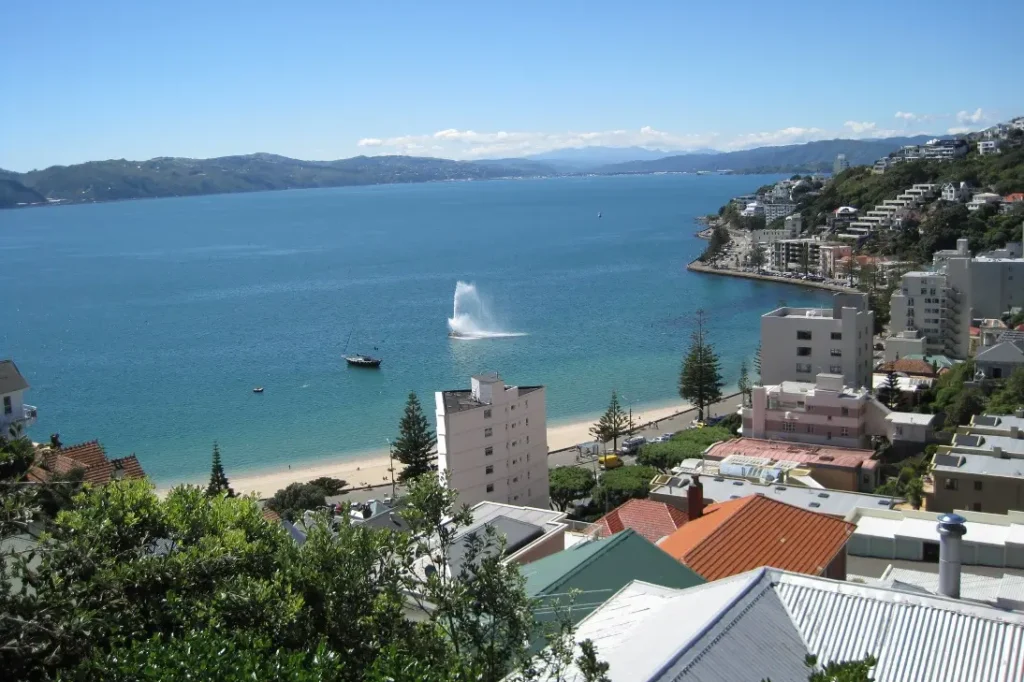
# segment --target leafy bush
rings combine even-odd
[[[648,497],[650,481],[659,474],[658,470],[652,467],[640,465],[622,467],[604,472],[593,492],[594,501],[601,507],[605,507],[610,510],[622,504],[630,499],[640,499]]]

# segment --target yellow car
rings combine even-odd
[[[615,454],[607,454],[599,457],[598,462],[601,468],[608,470],[617,468],[623,466],[623,462],[619,456]]]

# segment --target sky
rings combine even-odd
[[[972,130],[1024,114],[1024,39],[1024,1],[990,0],[980,12],[960,0],[761,3],[750,1],[556,1],[474,2],[194,0],[167,2],[51,0],[0,4],[0,168],[19,171],[112,158],[139,160],[160,156],[209,157],[265,151],[303,159],[336,159],[362,154],[407,154],[465,159],[523,156],[567,147],[636,145],[671,151],[711,148],[729,150],[840,137],[860,138]]]

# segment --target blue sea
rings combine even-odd
[[[0,318],[0,357],[13,357],[31,385],[25,400],[39,407],[39,421],[29,434],[39,441],[58,431],[66,444],[99,438],[112,458],[134,452],[158,484],[202,479],[208,471],[211,445],[218,440],[229,474],[384,448],[395,434],[407,394],[415,390],[432,417],[434,390],[468,387],[470,374],[497,370],[510,383],[548,385],[549,422],[601,412],[614,388],[634,407],[677,401],[677,376],[697,308],[708,311],[710,332],[729,382],[758,345],[758,316],[784,299],[791,304],[823,303],[827,294],[784,285],[689,273],[684,266],[703,249],[693,218],[777,178],[773,176],[708,176],[658,175],[420,184],[240,194],[0,211],[0,286],[5,308]],[[456,282],[474,283],[493,326],[524,336],[468,341],[447,338]],[[349,350],[383,357],[380,371],[348,368],[341,357],[350,336]]]

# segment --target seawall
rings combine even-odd
[[[817,282],[783,277],[774,275],[723,268],[716,268],[702,264],[697,259],[687,264],[687,270],[701,273],[758,280],[769,282],[803,287],[820,289],[837,292],[847,292],[854,291],[853,289],[824,282]]]

